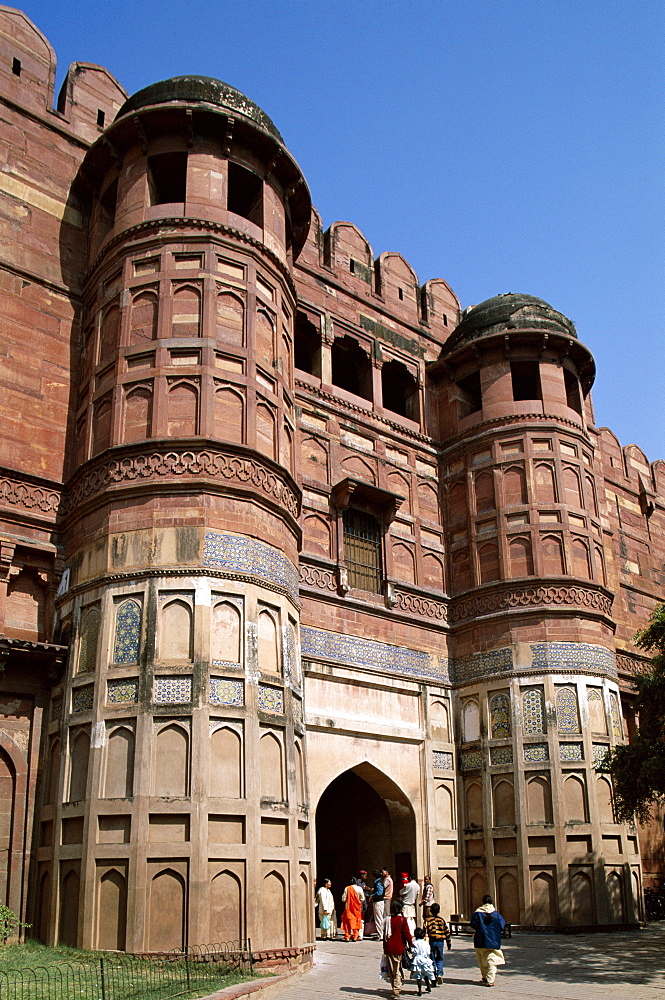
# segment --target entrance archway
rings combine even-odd
[[[367,870],[370,878],[374,869],[387,868],[394,877],[396,873],[412,870],[416,856],[416,828],[414,811],[406,795],[389,777],[369,763],[365,762],[342,773],[329,784],[321,796],[316,811],[316,860],[318,885],[324,877],[331,880],[339,918],[342,909],[341,895],[351,876],[355,877],[361,868]]]

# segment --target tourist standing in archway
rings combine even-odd
[[[385,917],[385,889],[381,871],[374,869],[373,874],[374,879],[373,884],[373,890],[370,898],[373,905],[373,917],[375,925],[375,932],[377,939],[382,939]]]
[[[341,920],[341,924],[345,941],[358,941],[363,918],[362,910],[364,899],[364,892],[356,883],[356,879],[352,878],[342,894],[342,901],[345,905]]]
[[[334,939],[336,935],[336,930],[335,907],[334,898],[331,889],[331,881],[328,879],[324,879],[323,883],[317,892],[315,900],[317,906],[320,923],[322,939]]]

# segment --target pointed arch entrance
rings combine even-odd
[[[350,878],[363,868],[371,874],[374,869],[387,868],[392,874],[413,869],[416,859],[416,823],[413,807],[402,789],[382,771],[366,761],[345,771],[330,782],[320,797],[316,810],[316,853],[317,879],[330,878],[337,907],[337,913],[341,915],[341,895]]]

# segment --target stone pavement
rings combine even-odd
[[[665,927],[664,923],[649,925],[644,931],[586,935],[560,935],[516,934],[505,943],[506,966],[499,970],[490,1000],[665,1000]],[[357,1000],[392,997],[391,990],[379,979],[380,943],[373,941],[348,943],[338,940],[317,943],[314,968],[286,986],[279,994],[281,1000]],[[480,984],[471,935],[453,936],[453,950],[445,954],[446,972],[443,985],[432,990],[430,1000],[481,1000],[487,989]],[[415,982],[406,982],[402,992],[403,999],[418,995]]]

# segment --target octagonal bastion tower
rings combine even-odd
[[[610,780],[596,769],[609,748],[624,739],[615,651],[614,626],[603,535],[608,523],[598,502],[602,487],[589,393],[596,369],[589,350],[578,339],[573,323],[542,300],[528,295],[504,294],[468,309],[431,369],[439,405],[444,512],[449,554],[450,617],[457,696],[455,731],[462,779],[459,784],[460,840],[469,910],[493,887],[506,920],[537,925],[615,923],[639,914],[640,880],[637,834],[615,823]]]
[[[128,100],[84,160],[73,188],[89,213],[87,277],[83,294],[83,357],[75,404],[75,445],[64,534],[69,570],[58,615],[72,648],[60,702],[73,721],[64,740],[54,726],[50,748],[50,795],[41,817],[68,832],[54,849],[52,865],[42,862],[39,882],[41,935],[85,946],[159,952],[189,943],[251,938],[255,948],[283,946],[287,940],[311,941],[311,876],[299,646],[297,574],[299,491],[294,480],[293,328],[296,302],[290,262],[299,251],[309,226],[310,198],[302,175],[270,119],[242,94],[217,80],[184,76],[147,87]],[[59,893],[50,891],[59,870]]]

